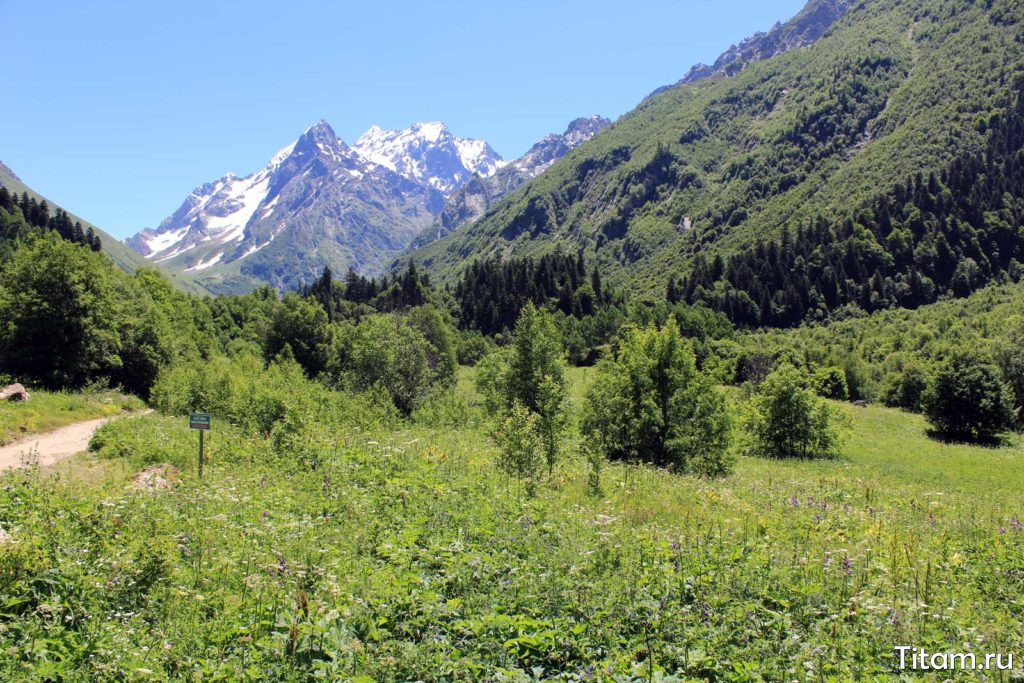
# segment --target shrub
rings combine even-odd
[[[924,395],[923,404],[926,417],[939,434],[947,438],[978,441],[990,440],[1011,426],[1013,417],[1010,391],[1003,382],[997,368],[985,360],[970,354],[961,353],[953,356],[941,366]]]
[[[868,369],[860,358],[853,355],[848,355],[843,363],[843,371],[848,392],[848,397],[852,400],[863,400],[873,398],[871,379],[869,373]]]
[[[404,317],[411,325],[421,333],[428,344],[426,348],[427,361],[432,374],[430,383],[444,387],[453,386],[455,379],[455,372],[458,364],[455,335],[451,326],[434,306],[430,304],[410,309]]]
[[[506,407],[507,395],[506,379],[508,374],[510,355],[509,349],[499,349],[489,354],[479,361],[476,367],[476,375],[475,380],[476,388],[481,397],[485,410],[490,417],[498,417]]]
[[[394,404],[402,414],[408,416],[420,403],[430,389],[435,377],[428,359],[428,350],[431,346],[420,331],[408,323],[398,314],[370,315],[355,327],[352,337],[348,369],[352,383],[359,389],[379,388],[389,394]]]
[[[785,365],[772,372],[762,384],[757,394],[750,400],[744,421],[747,451],[755,455],[776,458],[800,457],[805,458],[836,456],[843,441],[843,415],[805,386],[807,382],[804,374],[791,366]]]
[[[457,349],[457,355],[458,363],[467,366],[474,366],[495,349],[495,343],[488,337],[476,330],[467,330],[458,332]]]
[[[275,307],[268,326],[265,348],[265,359],[270,362],[289,347],[293,356],[310,377],[316,377],[327,368],[330,333],[327,315],[323,307],[313,301],[301,298],[292,292],[284,297],[279,305]]]
[[[526,486],[528,494],[533,495],[536,489],[536,479],[541,460],[541,452],[543,447],[540,429],[540,418],[537,414],[521,404],[516,402],[501,421],[493,433],[493,438],[499,450],[498,465],[499,469],[508,476],[515,477]]]
[[[846,380],[846,375],[842,368],[835,367],[824,367],[815,372],[811,379],[811,387],[817,395],[825,398],[837,400],[846,400],[849,395]]]
[[[183,415],[193,411],[208,412],[218,418],[238,425],[246,431],[268,436],[282,421],[302,418],[329,424],[354,423],[360,425],[390,424],[393,420],[394,409],[386,398],[375,392],[355,394],[332,391],[320,383],[307,379],[301,367],[294,361],[276,361],[265,367],[260,358],[250,355],[242,355],[230,358],[219,356],[202,363],[180,363],[165,369],[161,372],[153,389],[151,403],[160,412],[171,415]]]
[[[896,407],[919,413],[922,409],[922,400],[929,381],[927,373],[924,368],[918,365],[907,365],[899,373],[895,373],[889,376],[885,389],[884,400],[887,406]]]
[[[680,335],[675,320],[669,319],[660,331],[653,326],[642,329],[627,328],[614,358],[599,363],[599,376],[586,398],[582,424],[583,435],[610,459],[638,461],[709,476],[726,474],[732,466],[729,454],[731,424],[724,399],[714,388],[708,379],[696,371],[694,354]]]
[[[1018,324],[1011,331],[1005,339],[1000,339],[995,348],[995,357],[1002,374],[1004,380],[1012,391],[1015,417],[1019,425],[1024,419],[1024,325]]]
[[[736,359],[734,383],[743,384],[748,382],[755,387],[760,385],[770,373],[775,364],[774,356],[764,353],[752,353],[744,352]]]
[[[566,386],[564,353],[556,326],[550,313],[536,308],[531,302],[522,310],[513,333],[512,347],[506,374],[502,383],[506,393],[506,407],[511,410],[517,403],[537,415],[549,471],[553,470],[559,449],[559,438],[565,422],[565,406]]]

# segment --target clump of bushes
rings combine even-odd
[[[1011,392],[1002,380],[998,369],[988,361],[972,354],[960,353],[951,357],[938,370],[933,381],[924,394],[923,405],[926,417],[938,434],[945,438],[972,441],[990,441],[1013,425],[1013,417]]]
[[[838,454],[844,439],[845,416],[836,408],[807,388],[808,381],[805,374],[790,365],[783,365],[769,375],[749,402],[744,421],[747,453],[772,458],[809,458],[832,457]]]
[[[670,319],[661,327],[627,328],[615,356],[599,363],[599,376],[586,398],[582,423],[583,437],[610,459],[649,463],[678,471],[710,476],[724,475],[731,470],[733,461],[730,456],[731,422],[724,400],[707,377],[697,371],[694,355],[688,343],[682,339],[675,321]]]
[[[843,369],[836,367],[822,367],[811,376],[811,387],[819,397],[837,400],[845,400],[850,397],[847,385],[846,374]]]
[[[289,294],[273,310],[270,316],[264,344],[264,360],[270,362],[278,358],[293,358],[310,378],[320,379],[337,389],[363,391],[374,389],[387,393],[398,410],[406,417],[422,404],[427,395],[438,388],[447,388],[453,384],[457,361],[455,336],[449,323],[434,306],[426,305],[409,308],[402,312],[369,314],[356,321],[330,322],[324,308],[314,301]]]
[[[908,364],[899,371],[889,376],[884,391],[884,401],[886,405],[914,412],[921,412],[924,394],[929,382],[929,375],[922,366],[915,364]]]
[[[217,356],[204,363],[183,363],[172,366],[161,372],[153,389],[151,404],[164,414],[181,415],[191,412],[207,412],[253,433],[269,435],[279,423],[315,420],[325,424],[341,424],[372,425],[393,423],[396,411],[379,392],[346,393],[334,391],[320,383],[308,379],[296,361],[282,358],[265,366],[261,358],[249,355],[240,355],[232,358]]]

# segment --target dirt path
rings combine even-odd
[[[50,432],[29,437],[0,448],[0,472],[9,469],[24,466],[28,461],[35,462],[37,457],[39,466],[49,466],[66,458],[86,450],[90,439],[95,430],[111,418],[101,418],[70,424]]]

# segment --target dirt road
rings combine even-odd
[[[90,439],[96,429],[110,419],[101,418],[71,424],[48,433],[35,435],[0,448],[0,471],[18,467],[36,462],[41,466],[48,466],[86,450]]]

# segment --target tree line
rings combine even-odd
[[[54,230],[63,240],[87,246],[94,251],[100,251],[102,247],[100,239],[92,227],[84,229],[79,221],[72,222],[69,215],[59,207],[51,216],[49,206],[45,200],[38,201],[25,192],[20,195],[8,191],[6,187],[0,186],[0,241],[20,239],[33,230]]]
[[[572,256],[558,250],[535,259],[529,257],[504,260],[493,257],[474,261],[463,273],[453,292],[457,303],[459,325],[465,329],[475,329],[488,336],[506,332],[511,329],[521,310],[529,303],[559,311],[565,315],[580,318],[593,315],[602,308],[621,304],[621,299],[609,288],[604,285],[598,268],[594,266],[588,269],[582,253]]]

